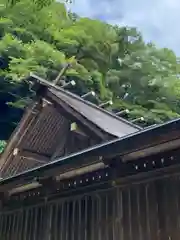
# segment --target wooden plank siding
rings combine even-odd
[[[175,175],[165,178],[132,185],[111,187],[110,189],[94,191],[90,193],[85,193],[82,195],[71,196],[57,199],[52,201],[43,202],[37,205],[27,206],[23,206],[20,208],[12,211],[8,210],[0,212],[0,240],[37,240],[41,239],[46,240],[133,240],[179,240],[180,230],[180,176]]]

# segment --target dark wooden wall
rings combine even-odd
[[[55,201],[43,203],[35,206],[30,206],[11,211],[6,210],[0,213],[0,239],[3,240],[180,240],[180,176],[173,176],[166,178],[139,184],[130,184],[127,186],[115,186],[110,189],[100,191],[96,191],[82,195],[57,199]]]

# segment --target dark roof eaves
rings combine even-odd
[[[158,135],[160,130],[171,130],[172,126],[178,124],[179,126],[177,127],[180,127],[180,119],[176,119],[166,123],[143,130],[118,139],[112,140],[108,142],[101,144],[77,153],[69,155],[70,156],[63,157],[47,164],[27,171],[19,174],[18,175],[7,178],[0,181],[0,188],[4,186],[5,185],[12,184],[15,180],[15,183],[19,181],[27,181],[25,180],[30,181],[35,177],[41,176],[42,172],[43,173],[43,177],[45,177],[45,172],[51,172],[54,170],[58,171],[57,170],[59,166],[60,167],[66,164],[70,164],[73,159],[73,164],[78,163],[79,158],[86,157],[90,154],[93,156],[97,155],[101,155],[107,156],[108,151],[109,152],[110,148],[114,146],[118,151],[120,149],[118,148],[117,147],[117,143],[122,148],[124,147],[123,143],[122,145],[123,141],[126,141],[129,143],[130,138],[132,141],[134,137],[138,137],[139,136],[143,137],[143,135],[148,133],[151,132],[153,136],[155,132],[157,136]],[[132,147],[128,143],[128,148]],[[113,155],[118,153],[113,151]],[[118,154],[122,155],[122,152]],[[138,140],[136,142],[139,144]],[[103,150],[103,154],[102,155],[102,150]]]

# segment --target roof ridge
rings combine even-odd
[[[100,107],[88,101],[87,101],[79,96],[66,90],[59,86],[55,85],[52,83],[32,73],[30,73],[30,77],[31,77],[39,81],[43,84],[50,88],[52,88],[57,91],[61,92],[77,100],[81,101],[81,102],[86,104],[93,108],[102,112],[112,117],[118,119],[116,120],[120,120],[125,123],[140,130],[142,130],[143,129],[139,126],[119,116],[118,116],[112,112],[108,111],[107,110]]]

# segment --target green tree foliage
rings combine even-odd
[[[171,50],[165,48],[159,49],[153,43],[146,44],[141,35],[135,28],[112,26],[103,22],[86,18],[80,18],[75,14],[67,12],[63,3],[58,2],[51,0],[4,0],[0,7],[0,67],[0,106],[2,110],[0,118],[2,128],[0,139],[7,139],[19,120],[23,112],[23,108],[31,97],[26,80],[30,72],[33,72],[52,81],[68,60],[75,57],[71,68],[67,71],[65,80],[75,80],[77,84],[75,88],[69,89],[80,95],[90,90],[95,90],[97,94],[97,98],[94,102],[99,102],[112,99],[114,104],[109,109],[115,112],[127,108],[131,111],[123,117],[130,119],[141,117],[145,117],[145,122],[140,124],[149,125],[166,121],[170,119],[179,117],[180,113],[180,80],[179,82],[180,67],[179,60]]]
[[[2,153],[6,145],[6,142],[4,141],[0,141],[0,155]]]

